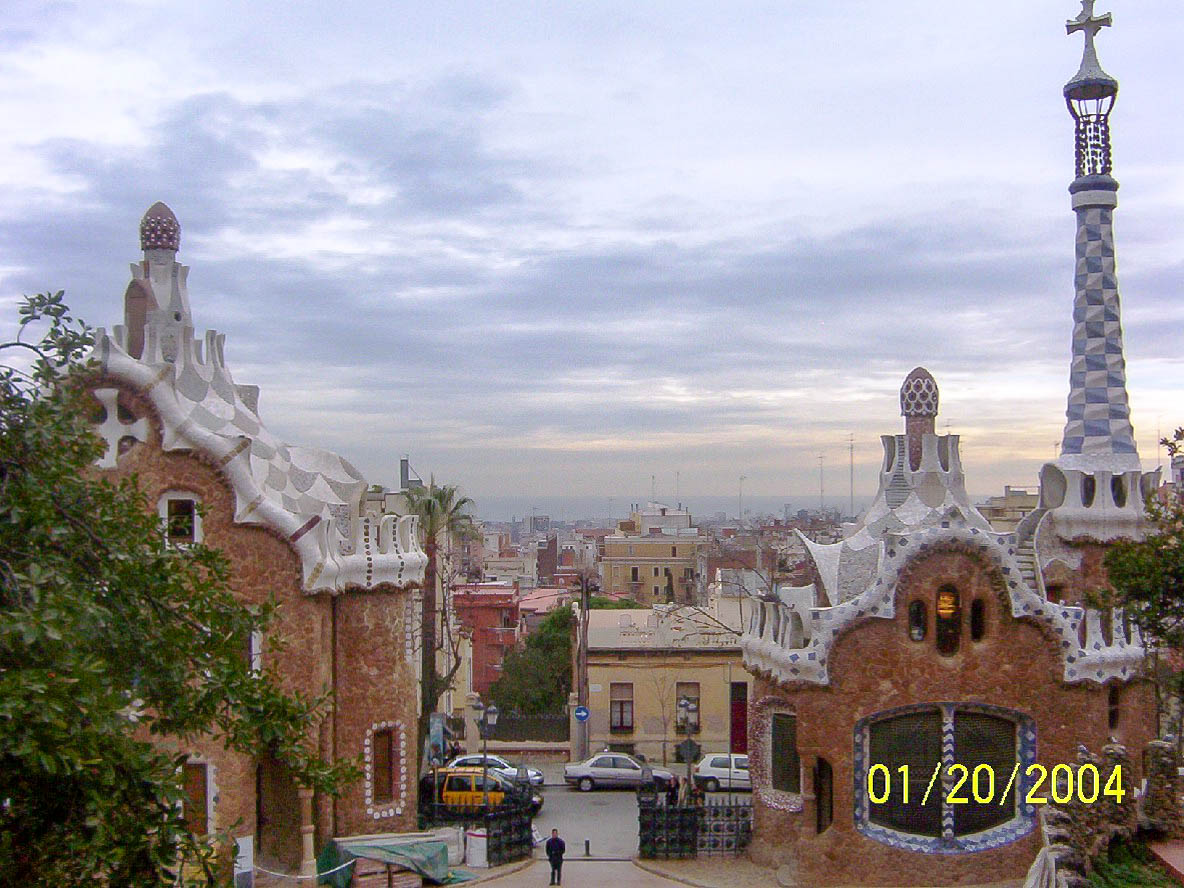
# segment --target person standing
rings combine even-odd
[[[551,866],[551,880],[549,884],[557,886],[561,884],[561,871],[565,849],[565,841],[559,837],[557,829],[552,829],[550,838],[545,844],[545,851]]]

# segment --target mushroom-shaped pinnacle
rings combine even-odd
[[[935,379],[924,367],[916,367],[905,379],[900,391],[901,412],[904,417],[936,417],[938,412],[939,394]]]
[[[149,208],[141,220],[140,229],[141,249],[145,251],[152,249],[178,250],[180,241],[180,228],[177,218],[167,205],[158,201]]]

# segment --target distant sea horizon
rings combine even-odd
[[[626,496],[553,496],[501,495],[497,496],[473,496],[475,516],[482,520],[507,522],[533,515],[548,515],[552,520],[570,522],[582,520],[597,522],[609,526],[618,519],[627,518],[632,504],[645,503],[648,499]],[[760,516],[784,517],[787,505],[791,517],[799,510],[818,511],[819,496],[794,496],[744,495],[743,502],[745,517],[750,519]],[[693,520],[716,519],[721,512],[729,520],[736,520],[738,505],[738,496],[687,495],[681,498],[681,506],[690,509]],[[850,496],[823,497],[823,506],[829,510],[838,509],[843,517],[858,515],[872,502],[872,496],[855,496],[852,513]],[[972,493],[968,496],[972,504],[984,502],[989,494],[976,495]],[[660,503],[673,507],[679,505],[678,501],[658,497]]]
[[[627,496],[549,496],[504,495],[500,496],[474,496],[474,514],[481,520],[507,522],[533,515],[548,515],[552,520],[569,522],[583,520],[603,523],[608,526],[616,520],[628,517],[631,505],[640,502],[644,504],[647,499]],[[819,496],[793,496],[745,495],[742,501],[746,519],[761,516],[784,517],[787,505],[791,517],[799,510],[818,511]],[[682,507],[690,509],[693,519],[715,519],[720,512],[732,521],[736,518],[739,503],[737,496],[704,496],[688,495],[681,498]],[[822,502],[826,509],[838,509],[844,517],[852,515],[850,496],[826,496]],[[857,514],[873,501],[871,496],[855,496],[853,514]],[[663,505],[677,506],[679,502],[659,497]],[[971,494],[971,503],[983,502],[987,496],[977,497]]]

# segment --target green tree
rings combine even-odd
[[[592,595],[589,599],[589,609],[648,609],[647,606],[631,598],[626,598],[616,599],[605,596],[600,596]]]
[[[1181,667],[1181,655],[1184,650],[1184,491],[1176,490],[1172,496],[1156,490],[1146,500],[1146,514],[1154,530],[1141,541],[1122,540],[1112,545],[1105,555],[1104,562],[1114,593],[1094,596],[1090,604],[1123,607],[1128,619],[1138,627],[1148,648],[1148,669],[1156,684],[1161,733],[1171,731],[1184,741],[1181,719],[1184,710],[1184,671]],[[1172,457],[1178,455],[1184,447],[1184,428],[1178,428],[1172,437],[1160,440]]]
[[[571,648],[574,620],[572,609],[564,605],[549,612],[536,630],[527,636],[523,644],[507,653],[502,663],[502,674],[490,688],[490,696],[502,711],[524,714],[552,714],[565,712],[572,686],[572,669]]]
[[[473,517],[469,511],[473,501],[460,495],[456,485],[437,485],[433,476],[427,486],[408,489],[406,496],[410,513],[419,517],[424,550],[428,558],[423,583],[421,622],[421,705],[417,736],[417,749],[422,749],[428,734],[431,714],[436,711],[440,698],[449,687],[460,664],[455,645],[459,638],[459,627],[450,624],[452,618],[448,602],[454,571],[441,569],[446,561],[451,563],[453,545],[471,539],[475,533]],[[448,653],[446,671],[441,675],[438,666],[439,654],[443,651]],[[442,592],[437,588],[441,575],[445,580]]]
[[[85,420],[91,405],[82,358],[94,340],[86,326],[71,318],[60,292],[27,298],[20,312],[20,334],[0,347],[5,361],[0,368],[0,884],[57,886],[85,884],[136,885],[217,884],[219,877],[218,837],[191,836],[182,817],[181,757],[166,751],[157,738],[167,736],[180,741],[210,734],[236,750],[256,754],[269,749],[304,785],[333,794],[355,771],[352,765],[321,762],[306,732],[321,703],[283,694],[274,672],[253,673],[244,655],[252,632],[267,629],[274,607],[247,608],[228,587],[227,562],[217,551],[201,546],[168,546],[155,513],[133,479],[114,483],[97,476],[92,466],[105,447]]]

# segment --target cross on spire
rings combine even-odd
[[[1071,19],[1066,22],[1067,34],[1071,35],[1078,31],[1083,31],[1085,35],[1085,42],[1083,62],[1083,68],[1092,63],[1092,67],[1100,67],[1097,58],[1094,42],[1095,37],[1102,27],[1108,27],[1113,25],[1112,14],[1094,15],[1095,0],[1081,0],[1082,6],[1082,11],[1075,19]]]

